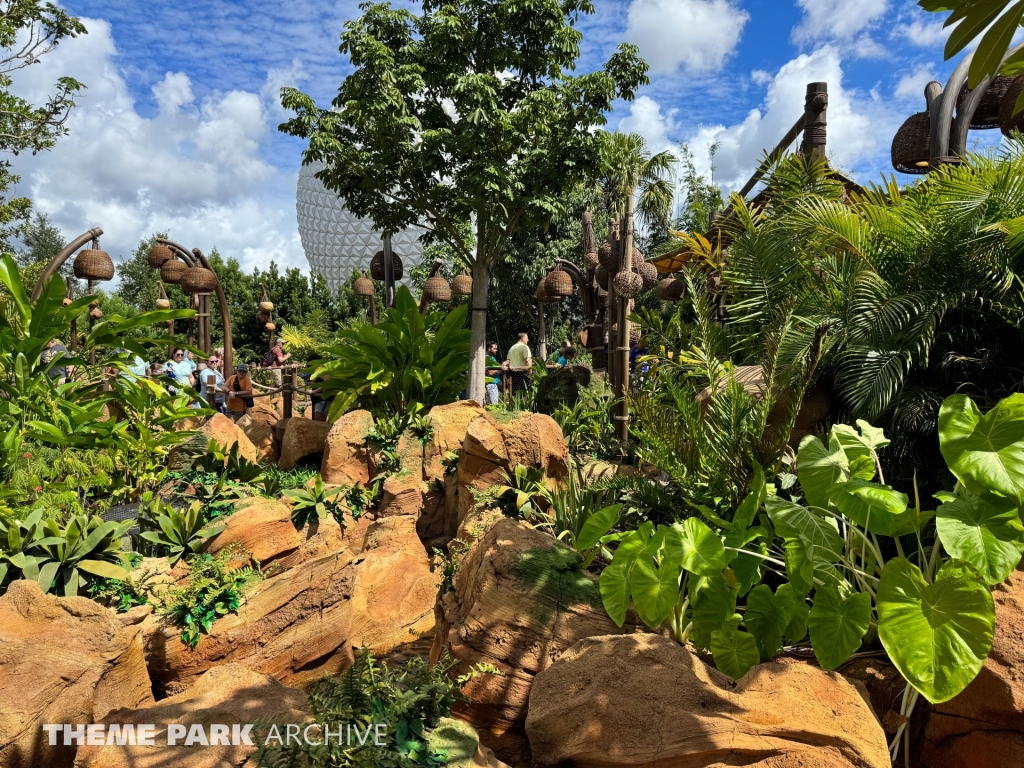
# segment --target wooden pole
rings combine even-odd
[[[807,84],[805,103],[803,135],[801,150],[808,158],[819,160],[825,158],[827,139],[827,122],[826,117],[828,101],[827,82],[816,82]]]
[[[283,389],[283,400],[284,418],[291,418],[293,415],[293,400],[292,381],[290,377],[286,380],[283,379],[284,388]]]
[[[616,436],[623,441],[628,440],[628,424],[629,420],[628,401],[630,370],[630,333],[628,315],[628,298],[619,297],[618,344],[616,350],[618,361],[618,388],[616,392],[619,402],[615,419]],[[631,271],[634,229],[633,221],[634,213],[634,196],[631,190],[627,197],[625,218],[623,224],[621,270],[627,274]]]
[[[70,328],[69,343],[70,350],[73,354],[77,354],[78,346],[77,317],[71,320]],[[73,301],[74,297],[74,280],[70,277],[66,277],[66,298]]]
[[[612,282],[613,275],[609,275],[605,312],[605,329],[607,341],[607,374],[608,382],[613,391],[617,391],[617,365],[618,361],[614,351],[616,344],[616,335],[612,328],[616,318],[616,296]],[[618,253],[619,245],[619,221],[617,217],[613,217],[609,223],[609,231],[608,242],[612,245],[613,252]]]
[[[395,299],[395,281],[392,244],[390,237],[385,237],[383,241],[385,281],[385,308],[393,307]]]

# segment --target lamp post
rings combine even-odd
[[[210,335],[209,288],[213,289],[217,295],[219,311],[221,315],[224,335],[224,371],[233,371],[233,358],[230,310],[221,284],[205,255],[197,248],[189,251],[179,244],[167,238],[156,238],[159,244],[171,249],[191,269],[201,268],[210,272],[212,276],[196,275],[197,280],[193,287],[199,289],[195,291],[199,298],[199,309],[201,348],[205,353],[209,353],[211,345]],[[185,275],[181,275],[178,280],[189,280]]]

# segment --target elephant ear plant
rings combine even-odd
[[[601,573],[601,592],[608,615],[621,627],[630,603],[649,628],[667,623],[675,638],[711,652],[719,669],[737,679],[760,661],[773,658],[786,646],[808,641],[823,669],[835,670],[860,649],[878,641],[908,684],[899,713],[907,718],[920,694],[934,704],[954,698],[977,676],[992,646],[996,618],[991,588],[1008,577],[1024,555],[1024,530],[1019,513],[1024,499],[1024,393],[1005,398],[984,415],[966,395],[951,396],[940,407],[939,448],[957,482],[952,492],[936,494],[936,510],[924,510],[914,482],[913,499],[885,484],[877,452],[889,443],[883,432],[862,421],[833,427],[826,443],[814,436],[805,437],[798,450],[796,478],[781,474],[779,488],[769,485],[758,466],[751,490],[729,520],[707,515],[710,524],[696,517],[656,527],[649,521],[635,531],[605,535],[605,542],[620,541],[610,565]],[[759,582],[766,570],[774,571],[776,588]],[[895,758],[905,724],[890,745]]]

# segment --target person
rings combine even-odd
[[[148,367],[146,363],[139,355],[132,353],[128,350],[120,347],[115,353],[125,358],[125,366],[126,370],[114,371],[119,377],[134,383],[137,379],[146,377]]]
[[[67,348],[56,338],[52,338],[46,343],[46,348],[41,355],[41,361],[45,364],[49,364],[55,360],[62,360],[66,358],[70,358]],[[52,365],[48,370],[47,375],[52,379],[54,379],[56,384],[62,384],[67,381],[72,369],[65,364]]]
[[[556,365],[564,367],[575,357],[576,351],[575,349],[567,339],[559,347],[554,356]]]
[[[206,368],[200,372],[199,377],[200,386],[199,391],[200,396],[212,407],[221,413],[225,413],[224,396],[223,389],[225,385],[225,380],[220,370],[221,360],[220,356],[214,352],[206,362]],[[209,379],[213,379],[213,385],[211,390]],[[201,405],[197,402],[193,406],[197,408]]]
[[[518,342],[509,349],[505,366],[512,369],[512,392],[517,392],[528,388],[532,373],[532,355],[530,351],[528,333],[518,333]]]
[[[154,379],[158,379],[166,373],[165,367],[158,363],[153,363],[150,367],[149,373],[149,377]]]
[[[501,382],[501,365],[498,361],[498,346],[497,342],[492,341],[487,345],[487,350],[485,374],[485,405],[496,405],[499,401],[499,389]]]
[[[283,383],[283,373],[282,369],[284,362],[291,358],[291,354],[284,351],[283,346],[283,342],[279,337],[268,354],[268,361],[274,380],[276,386],[281,386]]]
[[[251,410],[254,405],[253,396],[253,387],[249,372],[249,366],[243,362],[236,366],[236,372],[225,381],[223,389],[227,396],[226,403],[226,413],[236,420]]]
[[[194,358],[194,353],[191,351],[187,351],[184,358],[191,370],[193,377],[195,376],[198,364]]]
[[[192,372],[192,368],[185,356],[185,350],[181,348],[174,348],[171,359],[166,362],[166,372],[170,378],[183,386],[193,386],[195,382]]]

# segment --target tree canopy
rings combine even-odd
[[[444,4],[428,0],[419,16],[386,3],[361,5],[363,16],[346,24],[340,49],[356,69],[343,82],[330,110],[319,108],[311,97],[293,88],[282,89],[282,104],[296,113],[280,130],[309,140],[303,160],[326,164],[317,176],[327,188],[339,194],[353,214],[369,217],[385,235],[412,226],[427,226],[473,268],[472,357],[469,396],[482,397],[487,295],[492,264],[520,228],[541,229],[562,209],[565,192],[600,175],[602,141],[591,129],[605,123],[605,115],[616,99],[632,99],[638,86],[647,82],[647,67],[631,44],[622,44],[599,72],[572,76],[583,35],[575,26],[581,15],[595,12],[590,0],[458,0]],[[468,245],[459,226],[475,219],[475,248]]]

